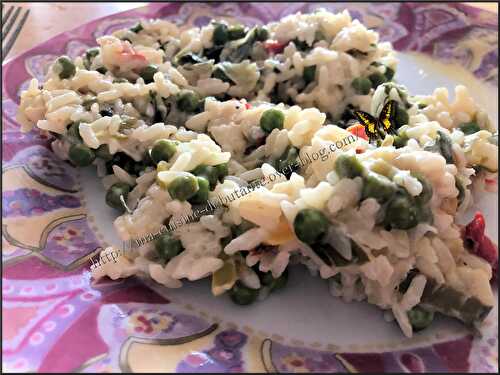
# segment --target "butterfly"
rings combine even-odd
[[[370,142],[376,142],[377,139],[382,138],[388,133],[393,135],[397,135],[394,117],[397,104],[396,100],[389,100],[384,106],[380,114],[378,119],[366,112],[357,110],[353,111],[354,114],[358,120],[365,128],[365,132],[369,138]]]

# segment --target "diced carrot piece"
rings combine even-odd
[[[272,53],[274,54],[279,53],[283,51],[285,46],[289,43],[287,42],[279,42],[275,40],[269,40],[265,42],[264,43],[264,47],[267,51],[268,53]]]
[[[368,136],[367,136],[363,125],[358,123],[358,124],[353,125],[348,127],[349,128],[345,129],[357,137],[360,138],[367,140],[369,140]]]

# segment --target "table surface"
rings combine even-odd
[[[14,3],[4,2],[5,8],[10,5],[18,5],[24,8],[30,9],[30,14],[24,26],[20,36],[16,41],[8,56],[9,60],[23,52],[60,33],[72,29],[77,26],[98,18],[108,15],[148,4],[149,3]],[[480,7],[491,11],[498,12],[498,3],[488,2],[490,3],[466,3],[471,5]]]

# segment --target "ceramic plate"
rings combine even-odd
[[[49,139],[35,130],[23,135],[14,119],[20,93],[32,76],[42,80],[52,59],[62,54],[76,56],[95,43],[95,38],[145,18],[164,18],[184,27],[205,25],[212,17],[235,18],[249,25],[269,22],[298,11],[309,12],[318,6],[337,11],[348,8],[353,16],[380,33],[382,40],[390,41],[400,53],[400,65],[396,78],[408,86],[412,93],[430,93],[437,86],[452,88],[459,83],[465,84],[497,124],[498,80],[498,15],[458,4],[264,4],[156,4],[97,20],[55,37],[4,65],[3,86],[2,247],[3,275],[3,369],[10,372],[47,371],[106,372],[116,371],[215,372],[265,371],[272,372],[394,372],[449,371],[498,372],[497,341],[498,312],[496,307],[484,322],[482,336],[474,336],[460,324],[450,319],[439,318],[431,328],[407,340],[395,323],[384,322],[382,311],[365,303],[346,304],[329,296],[326,282],[311,277],[302,268],[293,268],[286,290],[250,307],[234,306],[227,296],[213,298],[208,280],[187,284],[180,290],[168,290],[136,278],[94,284],[89,275],[89,257],[109,244],[121,245],[112,227],[113,211],[103,206],[104,192],[93,168],[78,170],[58,160],[48,147]],[[489,235],[497,242],[498,195],[490,194],[477,197],[476,208],[483,210],[487,219]]]

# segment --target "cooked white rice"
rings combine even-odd
[[[106,146],[112,156],[122,152],[138,163],[157,140],[168,139],[177,142],[177,150],[170,160],[136,173],[115,165],[103,179],[106,188],[120,181],[132,187],[126,203],[132,211],[119,216],[113,224],[125,242],[159,232],[163,224],[177,222],[194,208],[189,202],[173,199],[167,188],[178,176],[191,176],[194,168],[228,163],[230,176],[217,184],[208,196],[213,201],[225,196],[225,205],[193,222],[181,225],[170,234],[181,242],[184,250],[165,264],[158,260],[153,240],[120,256],[118,260],[93,269],[93,277],[109,276],[114,279],[141,273],[170,288],[180,287],[182,279],[195,280],[212,275],[214,295],[230,289],[238,279],[252,290],[262,287],[252,265],[278,279],[293,258],[321,276],[329,279],[331,293],[347,301],[364,300],[391,311],[406,336],[413,335],[407,312],[418,305],[430,278],[488,306],[494,305],[494,299],[489,282],[492,276],[491,265],[465,250],[455,218],[473,203],[469,189],[478,167],[495,179],[498,165],[498,146],[490,141],[494,129],[486,114],[477,106],[464,86],[456,86],[454,102],[449,99],[447,89],[437,88],[431,96],[412,96],[391,81],[361,95],[352,84],[354,79],[396,70],[396,59],[390,43],[379,43],[378,34],[350,17],[347,11],[337,14],[319,10],[312,14],[294,14],[267,26],[269,35],[266,41],[254,41],[249,57],[236,63],[240,52],[233,42],[226,44],[220,56],[229,60],[219,64],[212,59],[186,64],[177,63],[183,57],[198,58],[214,47],[214,24],[181,32],[174,24],[159,19],[141,23],[142,31],[120,30],[98,39],[95,55],[75,58],[75,75],[61,80],[62,65],[55,62],[41,87],[35,78],[22,94],[17,118],[27,132],[34,126],[58,135],[52,146],[58,156],[67,160],[71,143],[68,128],[75,123],[83,144],[94,150]],[[383,228],[376,217],[382,208],[376,199],[363,197],[363,178],[341,178],[334,170],[339,155],[354,155],[367,172],[383,175],[416,198],[424,189],[415,172],[426,178],[433,190],[429,205],[433,223],[421,223],[408,230]],[[394,136],[388,134],[379,148],[364,139],[352,137],[342,116],[348,107],[379,115],[383,105],[390,99],[397,101],[408,113],[408,122],[398,130],[409,138],[405,146],[396,148]],[[347,260],[354,258],[351,241],[357,244],[368,260],[343,266],[327,263],[311,247],[297,239],[293,221],[303,209],[321,210],[333,226],[329,234],[338,252]],[[276,162],[290,149],[296,149],[302,161],[319,156],[292,173],[289,179],[276,170]],[[206,99],[202,109],[193,113],[180,110],[177,99],[187,89]],[[260,124],[264,112],[272,108],[284,114],[283,127],[266,134]],[[453,163],[429,149],[444,133],[452,142]],[[421,273],[413,279],[404,294],[397,287],[415,267]],[[252,223],[252,228],[233,238],[230,230],[244,221]],[[460,125],[475,120],[481,130],[465,136]],[[150,63],[158,68],[146,84],[140,72]],[[212,75],[215,68],[221,69],[229,82]],[[459,205],[456,181],[462,186],[464,196]],[[260,186],[249,189],[247,182],[261,180]],[[314,66],[313,76],[305,80],[306,69]],[[223,279],[230,269],[231,279]]]

